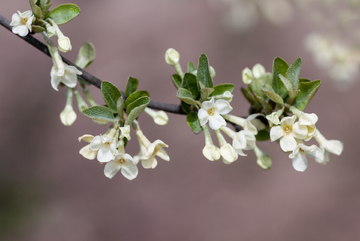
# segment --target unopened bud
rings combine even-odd
[[[167,64],[175,66],[173,65],[175,65],[179,63],[180,55],[175,49],[171,48],[170,48],[166,51],[165,56],[165,60]]]
[[[251,84],[253,80],[253,77],[252,72],[249,68],[245,68],[242,72],[242,79],[245,84]]]

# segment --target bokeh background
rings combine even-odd
[[[194,240],[294,240],[360,240],[360,213],[359,110],[359,82],[346,92],[336,89],[326,74],[314,65],[310,54],[303,49],[303,37],[315,29],[305,15],[295,12],[292,21],[281,27],[269,23],[263,19],[249,31],[241,34],[230,31],[223,25],[221,8],[210,7],[206,1],[172,0],[108,0],[98,1],[72,0],[83,10],[77,18],[60,29],[72,40],[73,50],[64,56],[74,61],[83,42],[90,41],[96,46],[97,58],[87,70],[101,79],[110,81],[124,90],[129,75],[140,79],[139,89],[147,89],[153,100],[178,104],[170,77],[175,71],[163,61],[166,48],[172,47],[180,52],[183,69],[189,61],[197,62],[200,53],[206,53],[216,71],[215,84],[230,82],[236,85],[235,96],[232,104],[235,114],[246,116],[249,105],[240,93],[242,69],[261,63],[270,72],[273,59],[279,55],[290,63],[300,56],[303,61],[301,77],[322,80],[322,86],[307,108],[308,113],[315,112],[319,118],[317,126],[326,138],[342,140],[345,146],[342,156],[331,155],[331,162],[323,167],[310,158],[308,168],[303,174],[294,170],[288,157],[276,143],[259,143],[260,147],[271,155],[273,163],[271,170],[264,171],[257,165],[255,155],[250,151],[231,165],[225,165],[221,161],[211,162],[204,158],[201,151],[204,145],[204,135],[193,135],[182,115],[169,114],[170,122],[165,126],[158,126],[145,114],[140,115],[140,125],[150,140],[161,139],[170,146],[167,150],[171,158],[170,163],[160,160],[155,170],[146,170],[139,166],[139,176],[130,182],[119,173],[111,181],[103,175],[103,165],[83,158],[77,152],[86,144],[76,141],[83,133],[96,135],[105,132],[107,127],[97,125],[80,114],[74,125],[66,127],[61,124],[59,114],[65,106],[64,89],[56,92],[51,88],[49,75],[52,63],[49,58],[4,28],[0,28],[0,137],[0,240],[54,241],[73,240],[171,240],[175,241]],[[15,10],[25,11],[29,9],[28,1],[1,1],[0,14],[10,19]],[[138,154],[138,145],[132,132],[133,139],[126,151],[133,155]],[[91,91],[99,103],[103,103],[98,89],[92,87]],[[54,7],[65,2],[52,0]]]

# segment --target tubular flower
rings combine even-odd
[[[325,164],[329,162],[329,153],[333,153],[334,154],[339,155],[342,153],[343,149],[343,144],[341,141],[335,140],[328,140],[317,130],[315,135],[314,136],[314,137],[319,144],[321,149],[323,153],[323,158],[315,158],[316,162],[323,164]]]
[[[256,146],[256,140],[255,136],[251,133],[247,131],[242,130],[238,132],[236,132],[227,127],[222,127],[221,130],[231,138],[233,139],[232,145],[235,149],[238,154],[239,155],[243,156],[247,156],[247,154],[243,154],[243,150],[251,150],[255,148]]]
[[[207,126],[208,125],[203,126],[203,127],[205,138],[205,146],[202,151],[203,155],[209,160],[211,161],[215,161],[219,159],[221,155],[218,147],[214,145],[212,140],[211,135]]]
[[[120,153],[113,158],[115,159],[111,161],[106,164],[104,169],[104,173],[106,177],[110,178],[110,179],[114,177],[117,172],[121,169],[121,172],[123,176],[129,180],[132,180],[137,177],[138,173],[138,169],[135,162],[132,157],[128,154],[124,153]]]
[[[156,140],[156,141],[152,143],[148,140],[140,129],[137,129],[136,132],[137,137],[139,141],[140,147],[140,151],[141,151],[143,155],[140,159],[142,163],[142,166],[146,169],[152,169],[156,167],[157,165],[157,161],[155,157],[155,155],[161,158],[166,161],[170,161],[170,158],[166,152],[163,148],[164,147],[168,147],[168,145],[164,143],[164,142],[160,140]]]
[[[284,117],[281,121],[280,126],[273,126],[270,131],[270,135],[271,141],[274,141],[280,138],[280,145],[281,149],[285,152],[289,151],[293,151],[296,147],[297,146],[297,142],[295,138],[302,139],[306,138],[308,132],[306,126],[302,126],[297,123],[294,123],[296,119],[295,115],[291,117]]]
[[[18,13],[14,13],[12,16],[12,20],[10,24],[10,26],[13,26],[12,31],[15,34],[17,34],[22,37],[26,36],[29,32],[30,31],[31,33],[32,29],[31,25],[32,23],[34,18],[33,14],[31,10],[29,10],[22,13],[19,10]]]
[[[224,115],[224,118],[229,121],[233,123],[242,127],[245,131],[249,132],[254,135],[258,134],[258,130],[260,130],[265,129],[265,125],[258,119],[255,119],[259,116],[264,116],[261,114],[251,114],[253,115],[249,115],[246,119],[236,116],[230,115]]]
[[[63,62],[64,67],[59,67],[58,65],[54,64],[51,70],[50,77],[51,75],[51,84],[53,88],[57,91],[58,91],[58,86],[60,82],[69,87],[69,88],[73,88],[76,86],[77,82],[77,75],[81,75],[83,73],[77,69],[73,66],[70,66],[64,63]]]
[[[292,163],[295,170],[301,172],[305,171],[308,165],[307,157],[306,156],[314,157],[316,159],[323,159],[323,153],[321,149],[315,145],[309,146],[311,147],[306,146],[303,144],[298,144],[291,154],[288,157],[292,159]]]
[[[165,125],[167,124],[169,119],[165,111],[155,111],[147,107],[146,106],[145,111],[146,113],[153,118],[154,122],[158,125]]]
[[[87,142],[90,142],[90,144],[84,147],[80,150],[80,154],[84,156],[85,158],[90,159],[94,159],[95,154],[96,155],[99,162],[103,163],[105,162],[109,162],[114,159],[115,155],[117,155],[118,154],[116,148],[116,140],[115,135],[117,131],[118,130],[112,129],[111,129],[110,133],[103,135],[94,136],[90,135],[86,135],[79,137],[79,141],[83,140]]]
[[[227,143],[225,139],[221,133],[220,130],[215,130],[216,136],[217,136],[220,147],[220,153],[225,164],[230,164],[238,159],[238,155],[234,147]]]
[[[205,101],[202,103],[202,107],[199,111],[198,113],[198,117],[200,121],[200,123],[203,127],[207,122],[209,122],[209,126],[214,130],[218,130],[221,126],[226,126],[226,122],[224,118],[220,115],[224,115],[229,113],[232,109],[232,108],[228,102],[222,99],[214,101],[214,97],[209,101]]]

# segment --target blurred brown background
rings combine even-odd
[[[146,170],[139,166],[139,176],[130,182],[119,173],[111,181],[103,175],[103,165],[83,158],[78,152],[86,143],[78,143],[77,138],[85,133],[95,135],[105,132],[107,127],[99,126],[80,114],[72,127],[66,127],[61,124],[59,114],[65,106],[64,89],[56,92],[51,88],[49,75],[52,62],[49,58],[4,28],[0,28],[0,82],[0,151],[0,240],[54,241],[73,240],[170,240],[174,241],[195,240],[285,240],[360,240],[359,140],[358,81],[349,92],[339,92],[323,73],[315,67],[310,56],[303,48],[303,37],[313,29],[305,18],[296,15],[289,25],[279,28],[262,21],[255,29],[240,35],[226,31],[221,21],[221,12],[211,8],[203,1],[148,0],[98,1],[73,0],[82,10],[80,16],[60,29],[72,40],[73,50],[64,56],[75,61],[78,50],[84,41],[90,40],[96,47],[98,57],[87,70],[101,79],[111,81],[123,90],[130,75],[140,79],[139,88],[148,90],[153,100],[178,104],[170,77],[174,70],[164,62],[164,52],[171,46],[180,52],[183,69],[189,60],[196,62],[201,53],[206,53],[217,74],[214,80],[215,84],[228,82],[236,84],[235,97],[232,103],[236,115],[247,115],[248,105],[240,92],[242,69],[261,62],[270,72],[273,59],[278,55],[290,63],[300,56],[303,60],[301,77],[323,80],[321,88],[305,111],[319,115],[318,129],[329,139],[338,139],[344,142],[344,152],[340,157],[332,155],[330,163],[324,167],[309,158],[309,167],[303,174],[295,171],[287,154],[282,153],[277,143],[259,143],[260,147],[272,155],[273,167],[267,172],[257,166],[254,154],[250,151],[231,165],[205,160],[201,151],[204,145],[204,135],[194,136],[188,127],[184,116],[169,114],[170,121],[166,127],[156,126],[146,114],[140,115],[140,125],[150,140],[160,139],[169,144],[168,152],[171,158],[170,163],[160,160],[155,170]],[[24,11],[30,9],[27,1],[2,1],[0,14],[10,19],[15,10]],[[134,156],[139,151],[133,132],[133,139],[126,151]],[[103,103],[99,91],[93,87],[92,91],[99,103]],[[55,7],[64,1],[52,0]]]

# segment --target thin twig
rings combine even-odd
[[[153,101],[150,101],[148,107],[155,109],[162,110],[168,112],[179,114],[186,114],[180,105],[178,105],[165,103]],[[69,60],[65,58],[62,56],[63,61],[67,64],[70,65],[74,66],[80,70],[82,71],[82,73],[81,77],[88,82],[98,88],[101,88],[101,85],[102,81],[96,77],[92,75],[86,71],[82,69]],[[50,54],[46,45],[41,42],[29,34],[28,35],[24,37],[18,36],[19,37],[27,42],[45,54],[50,57]],[[5,18],[1,15],[0,16],[0,24],[10,31],[12,31],[12,27],[9,25],[10,21]],[[125,96],[124,92],[122,92],[124,96]]]

